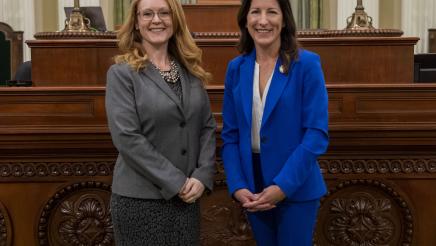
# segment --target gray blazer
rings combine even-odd
[[[110,67],[107,74],[106,101],[106,108],[109,126],[113,142],[119,153],[115,167],[113,177],[112,191],[117,194],[130,197],[152,199],[169,199],[177,195],[188,177],[193,177],[201,181],[207,189],[212,189],[213,184],[215,149],[215,134],[216,124],[211,112],[209,100],[200,80],[189,73],[178,64],[181,78],[183,97],[183,104],[161,77],[157,69],[150,65],[138,72],[134,71],[126,64],[115,64]]]

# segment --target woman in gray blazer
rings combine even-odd
[[[115,57],[116,64],[111,66],[107,74],[106,105],[109,126],[113,142],[119,153],[113,176],[111,207],[116,245],[199,245],[199,233],[200,213],[198,200],[206,188],[211,190],[213,185],[216,124],[212,115],[208,97],[203,85],[211,76],[200,67],[201,51],[196,45],[188,30],[182,8],[178,0],[133,0],[127,20],[118,33],[119,47],[123,54]]]

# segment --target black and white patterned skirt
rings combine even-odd
[[[112,193],[111,200],[111,211],[114,230],[115,246],[140,246],[144,245],[151,246],[155,245],[158,246],[174,245],[183,246],[193,246],[200,245],[200,207],[198,202],[192,204],[188,204],[176,197],[170,200],[158,199],[142,199],[126,197]]]

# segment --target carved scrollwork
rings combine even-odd
[[[225,201],[221,200],[218,202],[216,201],[209,207],[203,205],[201,206],[206,208],[202,210],[201,245],[254,245],[254,241],[252,237],[251,230],[245,213],[237,203],[233,201]],[[225,196],[225,190],[223,190]]]
[[[226,185],[225,172],[223,162],[221,158],[217,156],[216,159],[215,164],[216,170],[214,184],[217,186],[224,186]]]
[[[12,231],[11,222],[7,211],[4,205],[0,202],[0,246],[11,246],[12,244]]]
[[[351,180],[341,183],[331,190],[327,196],[323,199],[318,222],[318,229],[316,235],[316,245],[346,245],[355,246],[366,245],[370,246],[383,245],[410,245],[413,233],[413,219],[412,214],[406,201],[391,187],[381,181],[373,180]]]
[[[436,172],[436,159],[369,159],[359,160],[361,159],[353,160],[329,159],[321,159],[319,161],[320,167],[323,173],[336,174],[360,174],[364,173],[369,174],[378,173],[382,174],[391,173],[395,174],[398,173],[403,173],[407,174],[414,173],[432,173]]]
[[[70,201],[66,201],[61,204],[61,212],[65,219],[59,226],[59,234],[63,242],[71,242],[71,245],[82,245],[87,242],[89,246],[98,244],[106,245],[112,241],[112,233],[107,233],[108,230],[112,230],[112,224],[110,218],[109,211],[106,207],[105,202],[98,196],[94,194],[86,194],[82,196],[75,202]]]
[[[115,162],[113,161],[99,161],[97,162],[0,162],[0,177],[19,177],[25,178],[29,177],[68,176],[107,176],[112,175]]]
[[[110,192],[110,186],[106,184],[97,182],[88,182],[70,185],[57,192],[48,202],[44,207],[39,222],[38,231],[39,241],[40,245],[63,245],[68,246],[91,245],[98,245],[102,246],[109,245],[113,245],[113,229],[110,214],[109,202]]]

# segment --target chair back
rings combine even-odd
[[[436,81],[436,53],[424,53],[422,54],[415,54],[414,57],[414,81],[417,82],[428,82],[435,83]]]
[[[5,23],[0,22],[0,86],[5,86],[7,81],[13,78],[19,65],[23,62],[23,31],[14,31],[11,26]]]

